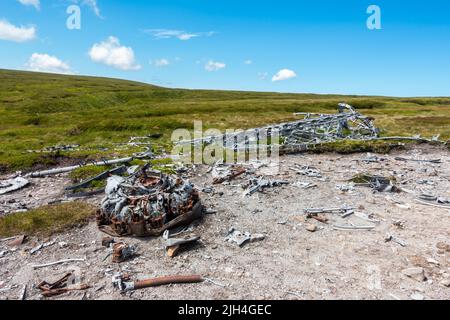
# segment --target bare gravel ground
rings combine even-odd
[[[44,299],[36,287],[42,280],[57,280],[69,270],[75,270],[82,282],[93,286],[88,290],[71,292],[51,299],[331,299],[450,299],[450,259],[450,210],[418,204],[415,200],[420,193],[425,192],[450,198],[450,152],[432,146],[418,146],[411,150],[395,152],[389,155],[377,155],[387,160],[373,163],[362,162],[363,154],[345,155],[293,155],[281,157],[280,172],[274,179],[287,179],[291,184],[245,197],[241,186],[250,176],[242,176],[227,184],[214,186],[214,194],[201,193],[204,204],[217,212],[194,224],[194,232],[201,236],[200,244],[182,252],[174,258],[167,257],[161,238],[144,239],[124,238],[125,242],[137,245],[139,255],[131,260],[120,264],[112,263],[106,248],[101,245],[102,234],[93,221],[88,225],[48,239],[34,238],[0,258],[0,299],[18,299],[24,284],[28,285],[26,299]],[[33,180],[33,186],[10,195],[0,196],[0,204],[9,211],[13,204],[29,208],[57,200],[62,194],[62,188],[69,182],[66,176]],[[118,271],[129,273],[133,279],[176,274],[199,274],[215,281],[195,284],[183,284],[150,288],[123,294],[114,289],[111,283],[111,276]],[[374,193],[370,188],[357,186],[352,190],[344,192],[336,188],[356,174],[367,173],[395,177],[405,191],[400,193]],[[374,223],[353,215],[344,219],[335,214],[327,214],[327,225],[313,219],[305,220],[304,208],[341,207],[345,205],[353,207],[380,222]],[[265,234],[265,240],[246,244],[242,247],[224,241],[230,227],[256,234]],[[212,176],[203,166],[190,173],[190,178],[199,189],[211,186]],[[321,170],[324,179],[302,176],[289,169],[294,164],[315,166]],[[65,264],[34,270],[31,265],[50,262],[68,258],[85,258],[86,262]],[[333,224],[376,225],[374,230],[334,230]],[[408,277],[401,271],[413,267],[423,268],[426,280]],[[442,159],[442,164],[396,161],[395,156],[419,159]],[[55,244],[32,255],[28,251],[38,244],[49,240],[56,240]],[[299,181],[316,183],[317,187],[305,190],[294,184]],[[387,234],[403,240],[406,246],[384,241]],[[305,229],[310,224],[317,225],[317,232],[310,232]],[[4,241],[0,246],[0,251],[12,249]],[[97,204],[102,197],[95,197],[88,200]],[[403,223],[404,229],[393,224],[399,221]]]

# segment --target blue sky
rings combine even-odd
[[[381,0],[314,1],[194,0],[119,1],[113,0],[1,0],[0,5],[0,68],[51,71],[130,79],[169,87],[271,91],[410,96],[450,96],[450,0],[421,1]],[[81,8],[81,30],[70,30],[66,27],[67,7],[75,3]],[[369,16],[366,11],[371,4],[378,5],[381,10],[381,30],[368,30],[366,23]]]

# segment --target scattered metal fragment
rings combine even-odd
[[[417,183],[423,185],[434,185],[434,182],[430,180],[426,179],[421,179],[417,180]]]
[[[211,194],[215,192],[213,191],[215,191],[213,187],[206,187],[202,189],[201,192]]]
[[[237,244],[237,245],[241,247],[251,239],[251,234],[248,232],[243,233],[237,230],[233,227],[229,230],[227,237],[226,236],[225,241],[230,242],[230,243],[233,242]]]
[[[168,276],[149,279],[145,280],[135,281],[131,281],[130,277],[125,275],[119,274],[115,274],[112,279],[113,285],[117,288],[122,292],[126,292],[145,288],[158,286],[163,285],[175,284],[180,283],[197,283],[202,282],[206,279],[199,275],[184,275]]]
[[[43,268],[45,267],[52,266],[65,263],[72,262],[83,262],[86,260],[83,258],[75,258],[71,259],[66,259],[53,262],[44,264],[37,265],[33,265],[32,268],[35,269]]]
[[[261,177],[262,178],[253,178],[249,180],[249,185],[247,189],[244,193],[244,197],[246,195],[251,195],[256,192],[261,192],[265,189],[267,188],[271,188],[277,186],[285,185],[289,184],[289,182],[285,180],[273,180],[265,179]]]
[[[117,263],[121,263],[126,261],[133,257],[136,253],[136,246],[132,245],[129,245],[123,242],[118,242],[120,243],[114,243],[112,246],[112,253],[113,259],[112,257],[112,262]]]
[[[106,236],[108,237],[103,237],[102,240],[102,246],[107,247],[107,248],[111,247],[111,245],[115,243],[115,239],[111,237],[110,237]]]
[[[354,212],[354,215],[359,218],[360,218],[369,222],[375,223],[377,224],[381,222],[380,220],[377,220],[372,217],[375,215],[371,214],[368,214],[360,212]]]
[[[252,242],[261,241],[265,239],[265,236],[261,234],[255,234],[253,235],[248,232],[243,232],[236,230],[233,226],[229,231],[227,237],[226,235],[225,241],[232,243],[236,243],[239,247],[241,247],[248,242]]]
[[[25,284],[22,289],[19,297],[19,300],[23,300],[22,301],[26,299],[27,288],[27,284]]]
[[[7,255],[7,254],[11,252],[10,250],[4,250],[0,251],[0,258],[2,258]]]
[[[11,287],[0,288],[0,293],[3,292],[5,292],[13,289],[13,287],[9,286]]]
[[[286,294],[291,295],[293,295],[299,298],[304,298],[305,293],[301,291],[300,293],[291,291],[287,291],[289,292],[286,292]]]
[[[317,187],[317,184],[316,184],[309,182],[304,182],[296,181],[298,182],[293,183],[293,185],[299,188],[304,189],[308,189]]]
[[[12,192],[19,190],[29,185],[29,181],[27,179],[20,177],[15,177],[17,178],[1,181],[0,182],[0,195],[6,194]]]
[[[316,220],[322,223],[327,224],[328,222],[328,217],[327,219],[324,215],[320,214],[308,214],[307,217],[308,219],[311,218]]]
[[[336,185],[336,189],[339,190],[344,193],[346,192],[350,192],[354,190],[355,188],[354,189],[354,184],[339,184],[341,185]]]
[[[374,175],[362,174],[358,174],[353,177],[350,181],[354,182],[358,186],[367,186],[379,192],[400,192],[401,190],[393,184],[392,180],[388,178],[380,176]]]
[[[215,214],[219,211],[211,209],[206,209],[204,213],[207,215],[210,215]]]
[[[296,173],[304,175],[309,177],[313,177],[322,178],[322,174],[321,174],[320,170],[314,167],[306,166],[302,166],[296,165],[293,167],[291,167],[291,170],[295,171]]]
[[[333,228],[337,230],[371,230],[375,228],[375,226],[363,226],[345,225],[333,225]]]
[[[119,166],[121,167],[114,168],[103,172],[94,177],[85,180],[78,184],[66,187],[65,190],[68,191],[80,189],[88,187],[92,182],[106,179],[107,178],[112,175],[119,175],[127,171],[126,166]]]
[[[409,161],[413,162],[428,163],[440,164],[442,163],[441,159],[435,159],[427,160],[415,159],[399,157],[395,157],[395,160],[400,161],[406,162]]]
[[[226,285],[222,284],[215,281],[211,279],[207,278],[203,278],[205,282],[208,282],[217,286],[224,287],[228,286]]]
[[[245,168],[239,167],[238,168],[232,169],[224,175],[214,178],[213,183],[214,184],[220,184],[226,181],[230,181],[243,174],[247,172],[247,171]]]
[[[114,236],[134,235],[141,237],[161,235],[165,230],[192,223],[195,220],[203,217],[204,211],[197,191],[191,183],[175,176],[170,176],[160,172],[148,170],[148,164],[133,175],[127,178],[113,176],[108,179],[105,191],[107,196],[102,200],[101,208],[97,214],[97,222],[100,230]]]
[[[418,135],[410,137],[406,136],[399,136],[379,137],[375,137],[368,139],[371,140],[396,140],[400,141],[404,140],[417,141],[427,143],[440,143],[444,144],[444,145],[448,143],[448,141],[445,141],[439,140],[439,136],[435,136],[430,139],[424,138],[419,135]]]
[[[65,152],[70,152],[75,151],[79,149],[80,145],[76,144],[72,145],[58,145],[54,146],[46,147],[40,150],[28,150],[28,152],[33,153],[46,153]]]
[[[38,287],[42,292],[43,297],[51,297],[59,295],[66,293],[70,291],[81,290],[85,290],[91,287],[85,284],[75,284],[70,281],[75,281],[73,272],[69,272],[65,276],[58,280],[53,283],[49,283],[45,281],[41,282]]]
[[[400,229],[405,229],[405,221],[401,220],[394,220],[392,224],[396,227]]]
[[[370,153],[368,153],[365,158],[361,159],[362,162],[370,163],[374,163],[387,160],[386,159],[386,158],[379,157]]]
[[[49,241],[51,242],[43,243],[34,248],[30,250],[30,254],[32,255],[37,252],[44,248],[51,246],[57,243],[55,242],[57,241]]]
[[[441,197],[431,195],[427,194],[421,194],[418,199],[416,199],[417,202],[425,205],[442,208],[449,209],[450,209],[450,199],[448,199]]]
[[[78,165],[42,171],[30,173],[24,176],[26,177],[36,178],[63,173],[70,172],[81,167],[90,166],[101,166],[118,164],[130,162],[135,159],[140,159],[150,157],[152,156],[148,154],[144,153],[142,154],[138,154],[131,157],[122,158],[109,160],[100,161],[91,163],[86,163]]]
[[[387,195],[386,200],[387,200],[391,202],[396,206],[403,209],[410,209],[411,207],[410,205],[405,203],[401,201],[388,196]]]
[[[165,241],[165,246],[167,253],[169,257],[174,257],[182,246],[192,244],[200,240],[200,236],[195,235],[191,235],[181,238],[172,238],[167,229],[164,233],[163,238]]]
[[[406,247],[406,245],[405,241],[402,240],[393,236],[394,235],[387,234],[385,237],[385,242],[389,242],[391,241],[396,243],[402,246],[402,247]]]
[[[11,237],[0,239],[0,242],[3,242],[13,240],[19,237],[23,237],[21,236],[13,236]]]
[[[349,212],[353,212],[354,208],[350,207],[344,207],[340,208],[310,208],[304,209],[304,213],[308,215],[306,216],[313,216],[322,213],[326,213],[339,214],[341,215],[346,214]]]

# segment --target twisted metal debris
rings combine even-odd
[[[235,151],[244,149],[259,144],[259,137],[270,137],[274,132],[278,132],[282,149],[296,148],[305,149],[312,145],[345,139],[356,140],[369,140],[378,138],[379,134],[379,129],[375,127],[372,118],[363,115],[355,111],[353,107],[347,104],[342,103],[338,105],[338,114],[295,113],[295,115],[304,117],[303,119],[291,122],[283,123],[265,127],[252,129],[219,135],[205,137],[188,141],[182,141],[175,143],[178,145],[207,145],[215,143],[229,148],[231,144]]]
[[[198,192],[190,182],[177,177],[167,175],[158,171],[148,170],[148,165],[127,178],[123,178],[119,176],[113,176],[108,179],[106,190],[106,196],[102,201],[101,208],[97,214],[97,222],[101,230],[111,235],[157,236],[161,235],[165,230],[180,226],[189,224],[193,221],[203,216],[203,208],[199,199]]]

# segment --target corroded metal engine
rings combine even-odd
[[[106,196],[102,201],[101,208],[97,214],[97,222],[101,230],[114,236],[133,235],[142,237],[147,236],[158,236],[168,229],[189,224],[203,216],[203,208],[197,191],[189,181],[157,171],[148,170],[148,166],[144,166],[129,177],[125,178],[118,176],[113,176],[108,179],[106,189]]]

